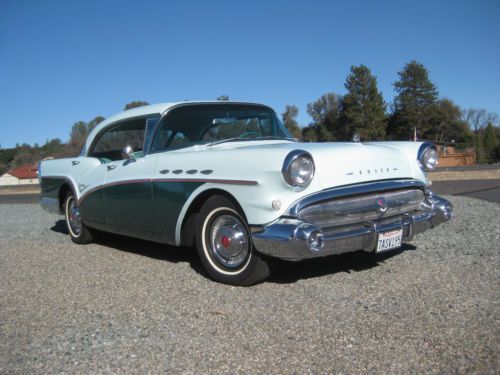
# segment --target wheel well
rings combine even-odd
[[[188,246],[193,246],[196,232],[196,222],[197,216],[203,205],[209,198],[215,195],[223,196],[231,201],[235,206],[240,215],[247,221],[245,214],[241,206],[235,198],[231,194],[226,191],[218,189],[211,189],[201,193],[191,203],[183,219],[181,230],[181,245]]]
[[[62,214],[63,210],[64,200],[68,191],[72,191],[69,185],[65,183],[61,187],[58,194],[59,202],[59,210]]]

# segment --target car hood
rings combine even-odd
[[[420,178],[415,173],[414,163],[409,160],[407,152],[393,142],[377,142],[368,144],[362,143],[339,142],[317,143],[285,142],[243,142],[222,144],[212,147],[214,151],[233,151],[238,150],[241,156],[251,160],[254,167],[249,169],[281,170],[284,159],[291,150],[303,150],[309,152],[312,156],[316,167],[315,180],[320,184],[319,188],[324,188],[385,179],[412,178]],[[410,142],[400,142],[403,149],[405,144]],[[415,147],[416,143],[412,142],[411,146]],[[231,157],[235,157],[234,153]]]

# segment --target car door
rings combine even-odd
[[[104,205],[106,212],[106,223],[110,230],[127,235],[139,237],[147,237],[154,234],[154,216],[152,198],[152,178],[156,156],[154,155],[149,155],[132,160],[123,160],[113,161],[106,164],[106,179],[104,193]]]
[[[103,182],[86,194],[95,198],[92,206],[95,211],[100,210],[102,214],[101,219],[104,223],[98,228],[108,231],[132,236],[149,238],[154,220],[152,214],[152,186],[151,181],[154,165],[155,156],[144,156],[145,145],[150,139],[149,135],[153,130],[159,116],[131,117],[112,123],[98,134],[89,149],[88,156],[97,159],[101,164],[88,179],[101,180]],[[122,151],[126,148],[130,150],[124,155]]]
[[[80,207],[80,213],[85,223],[92,226],[96,226],[100,228],[106,223],[102,187],[104,185],[106,177],[106,166],[101,163],[98,158],[89,158],[85,157],[72,161],[72,168],[84,170],[77,179],[77,188],[80,195],[79,205]],[[92,166],[87,169],[86,164],[92,161]]]

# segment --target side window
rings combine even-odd
[[[153,151],[164,149],[166,147],[167,143],[172,135],[172,130],[165,127],[166,126],[161,126],[159,130],[158,131],[153,143],[152,148]]]
[[[122,160],[121,151],[125,146],[131,146],[135,152],[142,151],[143,149],[145,133],[146,120],[144,118],[125,121],[112,126],[103,133],[94,144],[89,154],[89,156],[105,159],[114,160]]]

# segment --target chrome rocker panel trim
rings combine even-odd
[[[399,229],[403,229],[403,241],[409,240],[415,235],[449,220],[452,216],[453,206],[449,201],[427,191],[427,199],[422,205],[422,210],[384,219],[340,227],[322,233],[320,228],[313,224],[298,219],[282,217],[275,222],[263,227],[252,227],[253,242],[256,249],[262,254],[283,259],[296,261],[309,258],[313,258],[362,250],[369,252],[374,252],[376,246],[378,233]],[[313,232],[317,236],[318,230],[323,236],[322,241],[324,246],[319,250],[312,250],[307,241]]]

